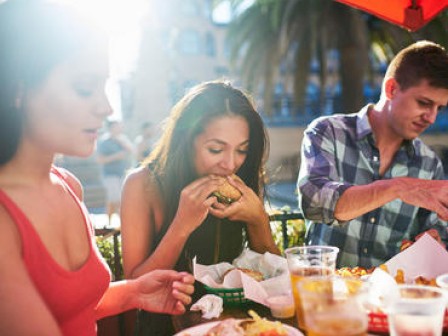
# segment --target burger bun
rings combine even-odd
[[[236,188],[232,185],[230,184],[228,180],[226,180],[218,187],[219,188],[212,193],[212,194],[217,197],[219,203],[230,204],[236,201],[238,201],[241,197],[241,192]]]
[[[253,278],[255,280],[259,282],[264,280],[264,276],[261,272],[254,270],[246,268],[232,268],[228,270],[223,274],[223,278],[230,272],[234,270],[238,270]]]

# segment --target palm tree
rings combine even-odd
[[[240,74],[245,85],[252,91],[263,90],[264,108],[267,115],[272,112],[273,87],[281,75],[285,83],[291,82],[295,107],[304,107],[305,95],[312,61],[316,60],[319,67],[318,73],[321,85],[320,100],[322,105],[325,98],[325,90],[331,70],[327,65],[329,51],[336,50],[339,57],[337,68],[342,90],[341,105],[342,111],[351,112],[358,110],[364,103],[363,84],[371,70],[373,60],[388,62],[399,49],[417,39],[429,38],[443,45],[447,45],[448,36],[447,29],[448,16],[445,12],[417,33],[412,33],[347,6],[331,0],[254,0],[251,5],[240,11],[241,4],[247,4],[247,0],[232,0],[235,16],[229,25],[228,38],[231,51],[231,62]]]

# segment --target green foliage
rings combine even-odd
[[[304,245],[305,241],[305,235],[306,229],[304,220],[298,219],[292,220],[287,220],[287,234],[288,238],[287,247],[300,246]],[[273,234],[274,240],[277,246],[283,254],[283,241],[282,226],[280,221],[271,221],[271,229]]]
[[[101,236],[96,236],[96,242],[97,246],[101,254],[107,263],[112,273],[115,278],[119,277],[122,278],[123,276],[121,264],[122,264],[121,251],[121,244],[119,239],[118,242],[118,259],[115,258],[115,253],[113,237],[105,238]],[[119,279],[114,279],[117,280]]]
[[[446,47],[448,43],[448,11],[443,11],[423,28],[413,33],[369,14],[333,0],[229,0],[234,9],[234,16],[229,25],[228,40],[233,68],[240,76],[245,87],[250,91],[260,90],[264,97],[263,107],[266,114],[272,113],[272,94],[275,83],[280,82],[293,88],[286,88],[293,93],[294,110],[306,104],[306,91],[313,61],[319,61],[319,78],[322,88],[331,88],[335,69],[337,69],[342,89],[341,109],[335,112],[349,112],[358,110],[364,103],[363,85],[367,76],[373,78],[377,71],[378,63],[388,62],[399,50],[415,41],[429,39]],[[338,66],[334,68],[327,65],[327,61],[334,50],[338,53]],[[324,107],[326,90],[321,89],[320,102]],[[215,5],[228,0],[214,0]]]

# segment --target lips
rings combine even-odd
[[[98,138],[99,130],[98,128],[92,128],[90,129],[84,129],[83,132],[89,136],[91,138],[97,139]]]
[[[413,124],[416,129],[420,131],[424,131],[429,125],[430,124],[424,123],[414,122]]]

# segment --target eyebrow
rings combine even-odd
[[[227,145],[227,143],[223,141],[218,139],[213,138],[208,140],[207,139],[206,143],[213,142],[215,142],[221,145]],[[240,146],[245,145],[249,143],[249,139],[248,139],[244,141],[237,146]]]
[[[420,97],[416,98],[422,100],[426,103],[433,104],[431,105],[436,105],[436,106],[444,108],[448,106],[448,102],[444,104],[438,104],[433,100],[425,96]]]

